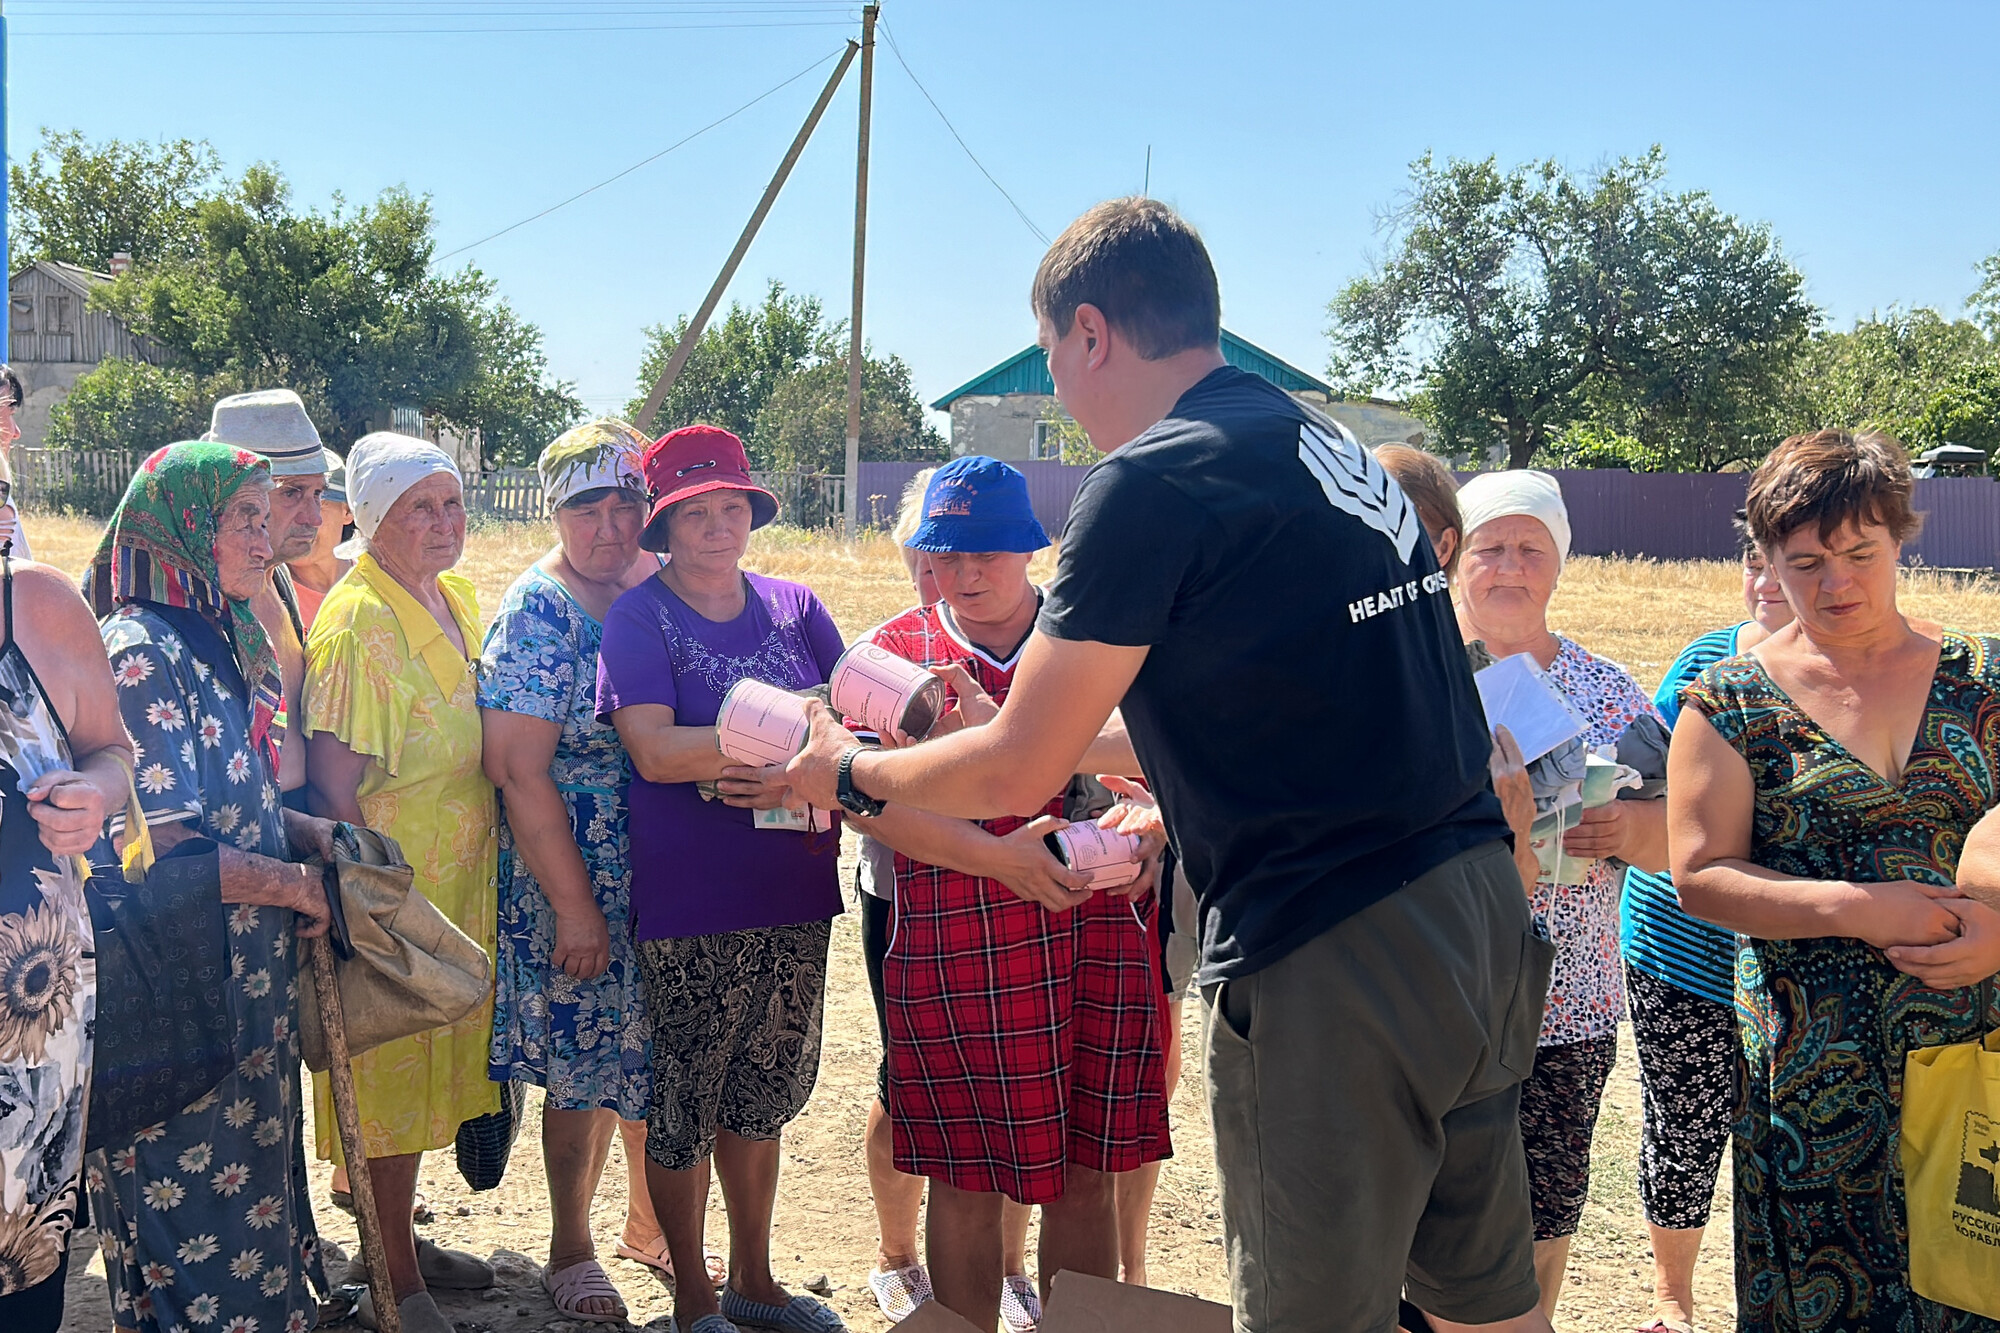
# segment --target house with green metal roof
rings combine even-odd
[[[950,414],[953,455],[981,454],[1010,461],[1055,458],[1059,453],[1050,418],[1059,411],[1043,351],[1033,344],[934,401],[931,408]],[[1266,378],[1292,396],[1319,408],[1349,427],[1364,445],[1396,440],[1423,443],[1425,426],[1398,403],[1380,399],[1341,399],[1327,383],[1224,328],[1221,333],[1221,351],[1229,364]]]

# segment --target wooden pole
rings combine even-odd
[[[314,989],[329,1052],[332,1101],[357,1220],[362,1251],[379,1330],[383,1333],[401,1333],[400,1316],[389,1272],[361,1129],[352,1067],[344,1029],[344,1019],[331,947],[324,935],[309,941],[314,971]]]
[[[863,7],[855,207],[853,270],[845,438],[843,504],[845,537],[852,542],[858,535],[859,469],[863,371],[863,317],[867,203],[872,103],[872,74],[878,4],[871,3]]]
[[[842,57],[784,157],[719,274],[688,327],[634,422],[643,433],[651,433],[658,410],[684,367],[720,299],[859,49],[858,44],[850,40]]]

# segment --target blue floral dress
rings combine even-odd
[[[116,1325],[148,1333],[304,1333],[314,1322],[316,1303],[306,1284],[325,1285],[305,1183],[296,1017],[297,942],[292,911],[239,903],[229,909],[232,985],[226,991],[237,1021],[238,1068],[215,1089],[167,1120],[142,1131],[133,1143],[92,1153],[86,1167],[91,1209],[103,1246]],[[260,855],[283,858],[287,847],[276,780],[250,738],[249,713],[233,658],[218,633],[203,647],[150,605],[126,605],[104,620],[102,630],[124,723],[135,744],[140,804],[149,826],[186,822],[202,836]]]
[[[609,929],[611,958],[605,975],[579,982],[551,964],[556,930],[555,911],[516,848],[503,811],[499,867],[500,904],[490,1076],[495,1080],[522,1079],[547,1088],[550,1107],[568,1110],[611,1108],[626,1120],[644,1120],[650,1100],[650,1032],[631,934],[626,792],[632,771],[615,729],[595,717],[595,692],[602,628],[549,573],[531,566],[509,590],[484,642],[478,697],[481,708],[535,717],[562,727],[550,773],[569,812],[574,837]]]

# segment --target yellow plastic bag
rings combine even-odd
[[[1918,1049],[1907,1055],[1902,1116],[1901,1161],[1906,1180],[1912,1289],[1928,1300],[1992,1318],[2000,1318],[2000,1029],[1983,1040]]]

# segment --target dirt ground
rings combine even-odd
[[[800,1291],[824,1278],[833,1305],[856,1331],[886,1328],[865,1285],[876,1238],[860,1141],[878,1052],[859,950],[858,916],[852,912],[835,922],[821,1074],[812,1102],[786,1135],[775,1245],[780,1279]],[[547,1203],[538,1149],[539,1101],[536,1093],[507,1180],[491,1194],[470,1194],[446,1155],[430,1160],[422,1184],[437,1218],[424,1232],[439,1243],[494,1256],[503,1278],[493,1292],[451,1296],[440,1302],[462,1333],[572,1333],[587,1327],[559,1317],[538,1284],[539,1264],[545,1256]],[[1567,569],[1550,618],[1556,628],[1625,665],[1650,689],[1680,646],[1699,632],[1742,618],[1735,571],[1729,566],[1579,558]],[[1597,1133],[1589,1204],[1573,1252],[1556,1326],[1568,1333],[1600,1333],[1641,1324],[1650,1311],[1650,1255],[1636,1196],[1638,1092],[1629,1036],[1625,1034]],[[1220,1301],[1227,1295],[1211,1143],[1201,1098],[1200,1005],[1186,1006],[1186,1075],[1172,1108],[1176,1157],[1164,1168],[1150,1233],[1152,1282],[1156,1285]],[[908,587],[893,547],[879,540],[853,549],[800,533],[759,533],[748,564],[766,573],[802,580],[817,591],[849,637],[908,604]],[[616,1141],[592,1216],[602,1258],[630,1307],[632,1323],[664,1328],[671,1294],[649,1269],[609,1256],[623,1221],[626,1177]],[[546,531],[530,525],[496,525],[475,530],[461,570],[473,578],[489,612],[514,576],[549,545]],[[1919,571],[1905,581],[1905,609],[1971,629],[2000,625],[2000,592]],[[1700,1327],[1717,1331],[1733,1323],[1726,1175],[1697,1281]],[[101,1263],[92,1236],[83,1235],[74,1253],[65,1333],[97,1333],[110,1327]],[[30,514],[37,554],[66,569],[79,570],[96,540],[96,524]],[[352,1220],[324,1205],[317,1212],[323,1235],[352,1252],[357,1249]],[[710,1242],[726,1252],[726,1228],[717,1193],[710,1205]],[[327,1165],[312,1164],[315,1198],[325,1199]]]

